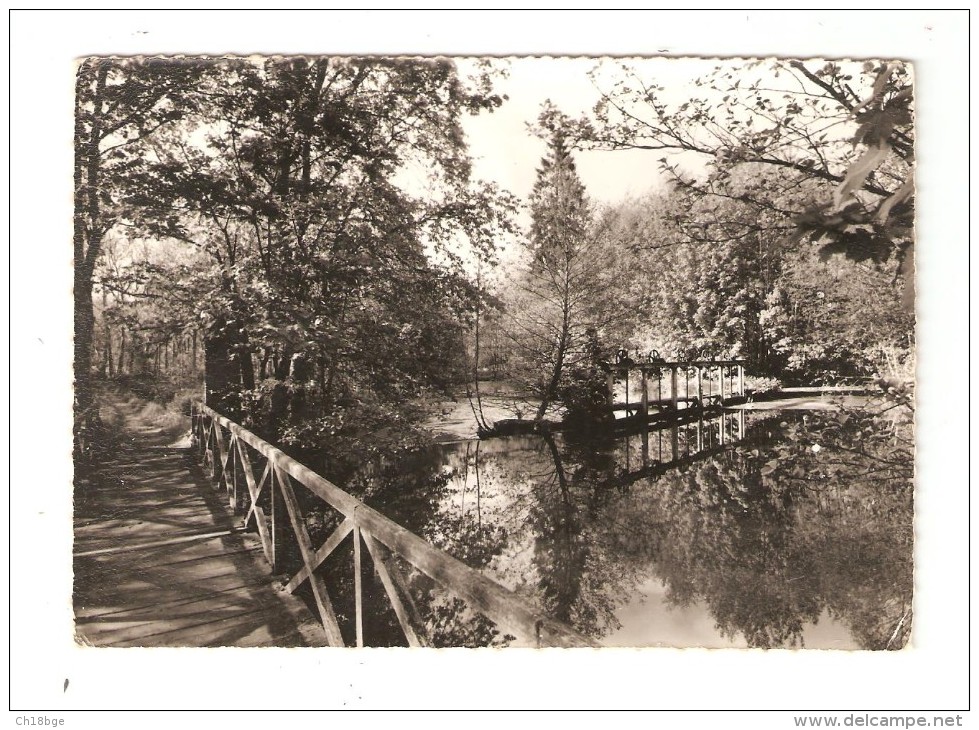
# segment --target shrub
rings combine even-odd
[[[571,424],[593,424],[610,420],[612,415],[608,407],[607,384],[604,372],[595,367],[590,368],[579,368],[571,371],[559,389],[558,395],[565,407],[566,413],[564,420]]]

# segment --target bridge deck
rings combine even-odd
[[[325,644],[321,628],[301,600],[277,590],[257,538],[239,531],[227,505],[196,464],[189,449],[164,447],[153,433],[135,432],[128,412],[129,439],[100,463],[99,475],[77,490],[75,509],[74,600],[77,641],[99,646],[305,646]]]

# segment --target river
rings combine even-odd
[[[865,408],[836,411],[736,411],[677,427],[619,436],[566,433],[440,443],[366,475],[365,499],[380,511],[605,646],[734,647],[832,649],[900,649],[910,636],[913,577],[913,450],[909,418]],[[511,640],[421,575],[403,566],[435,646],[508,645]],[[374,623],[375,643],[398,643],[386,633],[393,619]]]

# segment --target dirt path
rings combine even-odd
[[[113,437],[111,447],[101,452],[90,474],[77,483],[74,522],[74,600],[77,641],[96,646],[298,646],[323,645],[322,630],[301,601],[276,589],[256,537],[239,530],[240,518],[233,517],[225,502],[197,465],[189,448],[189,423],[157,406],[117,393],[107,393],[101,413]]]

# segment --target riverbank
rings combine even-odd
[[[454,401],[445,401],[439,404],[438,412],[423,422],[422,426],[432,432],[439,443],[448,443],[478,438],[479,421],[477,414],[489,425],[506,420],[532,419],[541,401],[521,393],[516,385],[507,381],[485,381],[480,383],[480,395],[478,400],[475,393],[469,398],[464,394]],[[559,421],[564,411],[559,405],[548,409],[547,418]]]

